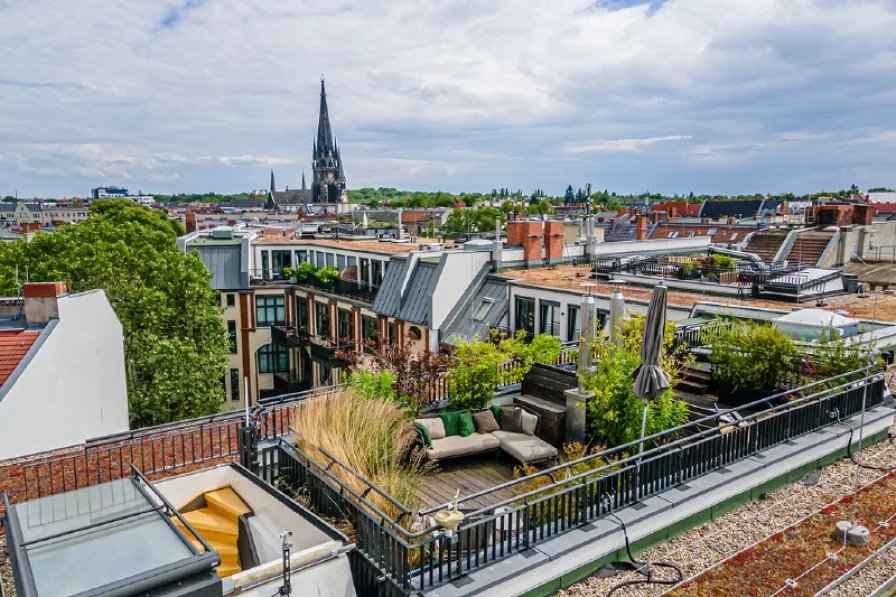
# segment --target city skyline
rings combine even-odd
[[[552,5],[472,2],[457,6],[424,6],[402,1],[383,6],[349,0],[335,11],[311,1],[286,10],[269,1],[190,0],[141,6],[95,0],[76,7],[56,0],[0,4],[0,18],[18,26],[0,34],[0,52],[13,58],[0,69],[0,137],[0,194],[24,196],[83,195],[92,187],[108,184],[159,192],[233,192],[263,188],[273,167],[280,185],[298,188],[316,130],[319,77],[326,74],[334,129],[349,160],[352,188],[384,186],[417,190],[483,191],[503,186],[561,194],[568,184],[629,192],[736,194],[893,186],[892,169],[896,148],[894,41],[889,33],[896,24],[896,4],[884,1],[673,0],[648,2],[563,0]]]

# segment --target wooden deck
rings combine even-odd
[[[435,507],[454,500],[455,492],[460,489],[461,498],[492,487],[513,479],[513,464],[503,458],[496,462],[493,455],[446,460],[438,465],[438,470],[426,478],[419,492],[419,497],[426,507]],[[461,508],[465,509],[485,507],[513,496],[513,491],[506,489],[472,500],[463,502]]]

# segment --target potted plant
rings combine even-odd
[[[338,269],[334,267],[325,267],[315,271],[315,276],[321,285],[326,288],[333,289],[333,288],[340,277],[340,273]]]
[[[792,339],[774,326],[752,322],[743,325],[733,322],[727,326],[719,326],[709,333],[707,338],[711,351],[709,358],[714,367],[714,376],[719,384],[719,401],[727,405],[738,406],[752,402],[775,393],[778,389],[778,383],[791,377],[799,366],[799,352]]]
[[[317,270],[314,265],[308,262],[302,262],[293,272],[297,282],[308,282],[310,278],[314,275]]]
[[[284,277],[288,279],[290,283],[296,283],[297,280],[295,270],[291,267],[288,266],[283,269],[283,273]]]

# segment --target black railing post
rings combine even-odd
[[[258,426],[253,423],[246,426],[241,427],[238,440],[239,442],[239,460],[241,465],[248,470],[257,475],[260,469],[258,455]]]

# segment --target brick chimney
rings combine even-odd
[[[668,215],[668,221],[672,222],[673,221],[678,217],[678,208],[675,206],[673,206],[669,208]]]
[[[651,220],[653,224],[658,224],[660,220],[660,212],[656,211],[652,212],[651,213]]]
[[[524,245],[523,241],[525,233],[525,229],[526,221],[508,221],[506,226],[507,240],[507,245]]]
[[[636,240],[645,240],[647,237],[647,218],[644,216],[638,216],[636,226]]]
[[[546,257],[550,260],[561,260],[563,256],[564,226],[564,221],[550,221],[544,223],[544,236],[546,253]]]
[[[521,222],[523,230],[523,236],[522,243],[524,251],[524,261],[529,262],[542,261],[543,235],[543,222]]]
[[[737,219],[734,217],[732,216],[727,219],[727,224],[731,225],[735,225],[737,223]]]
[[[621,207],[617,209],[617,216],[620,217],[625,216],[628,212],[628,208],[622,207]]]
[[[185,214],[185,226],[187,234],[197,231],[197,217],[195,213],[191,212]]]
[[[68,293],[68,289],[64,282],[40,282],[38,283],[26,283],[23,287],[23,293],[26,321],[30,323],[46,323],[50,320],[59,318],[57,298]]]

